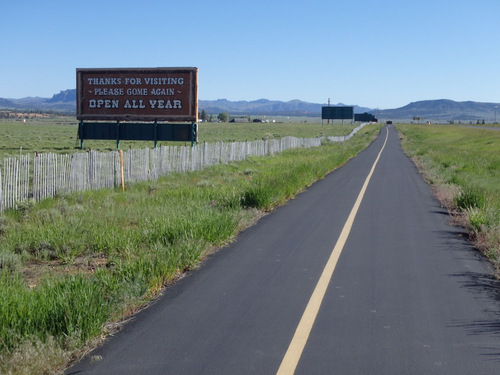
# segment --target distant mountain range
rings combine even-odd
[[[51,111],[69,113],[76,113],[76,89],[71,90],[66,90],[62,91],[58,94],[54,94],[52,98],[30,97],[19,99],[8,99],[0,98],[0,109],[26,110],[35,111]]]
[[[312,116],[321,117],[321,107],[327,104],[320,104],[310,103],[298,100],[293,100],[286,102],[263,99],[252,101],[229,101],[225,99],[219,99],[214,101],[204,100],[199,100],[199,107],[200,111],[204,109],[208,114],[218,114],[222,112],[227,112],[232,115],[264,115],[287,116]],[[371,109],[354,105],[355,113],[362,113],[371,111]],[[336,105],[344,105],[340,103]]]
[[[429,100],[413,102],[401,108],[380,110],[354,105],[354,113],[371,113],[380,119],[411,120],[416,117],[423,121],[494,121],[497,112],[500,107],[500,103],[485,103],[468,101],[464,102],[457,102],[450,100],[442,99],[440,100]],[[224,99],[216,100],[199,100],[199,111],[205,110],[209,114],[218,114],[226,111],[231,115],[249,115],[256,116],[260,115],[275,116],[298,116],[321,117],[321,108],[327,104],[310,103],[298,100],[294,100],[286,102],[263,99],[252,101],[231,101]],[[30,97],[19,99],[8,99],[0,98],[0,109],[39,111],[54,111],[74,114],[76,110],[76,89],[68,89],[54,95],[50,98]],[[500,119],[500,110],[497,117]]]

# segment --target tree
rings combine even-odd
[[[229,116],[230,115],[226,112],[222,112],[224,113],[220,113],[217,117],[217,119],[221,122],[228,122]]]
[[[200,118],[203,122],[207,121],[207,114],[205,110],[203,109],[201,112]]]

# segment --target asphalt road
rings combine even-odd
[[[449,216],[436,200],[410,160],[402,152],[396,130],[390,126],[383,129],[377,139],[354,159],[263,219],[240,235],[235,243],[211,257],[201,268],[179,282],[151,307],[141,312],[118,333],[80,363],[68,370],[66,374],[266,374],[287,373],[308,374],[500,374],[500,285],[493,280],[491,267],[467,242],[458,228],[448,225]],[[316,312],[310,312],[308,303],[317,286],[325,281],[324,266],[330,264],[335,257],[331,279],[326,271],[326,284]],[[345,224],[358,198],[362,199],[352,225]],[[305,334],[295,334],[301,321],[309,321],[312,329]],[[289,349],[296,340],[304,342],[299,351]],[[296,362],[283,370],[284,357]],[[340,239],[346,234],[345,240],[338,250]],[[366,191],[359,195],[366,182]]]

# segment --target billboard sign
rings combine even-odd
[[[198,68],[128,68],[106,69],[77,69],[77,119],[82,120],[150,121],[182,121],[197,122],[198,108],[197,90],[198,86]]]
[[[354,117],[354,107],[352,106],[330,106],[326,107],[322,107],[322,119],[343,119],[341,120],[347,119],[352,120]]]
[[[355,121],[360,122],[378,122],[377,117],[376,119],[374,115],[364,112],[366,113],[360,114],[355,114],[354,117]]]

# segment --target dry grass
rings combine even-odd
[[[50,337],[43,343],[39,340],[31,341],[25,341],[21,346],[17,348],[9,355],[5,355],[0,356],[0,373],[8,375],[39,375],[62,374],[66,365],[70,360],[72,356],[72,351],[68,351],[58,344],[54,338]]]

